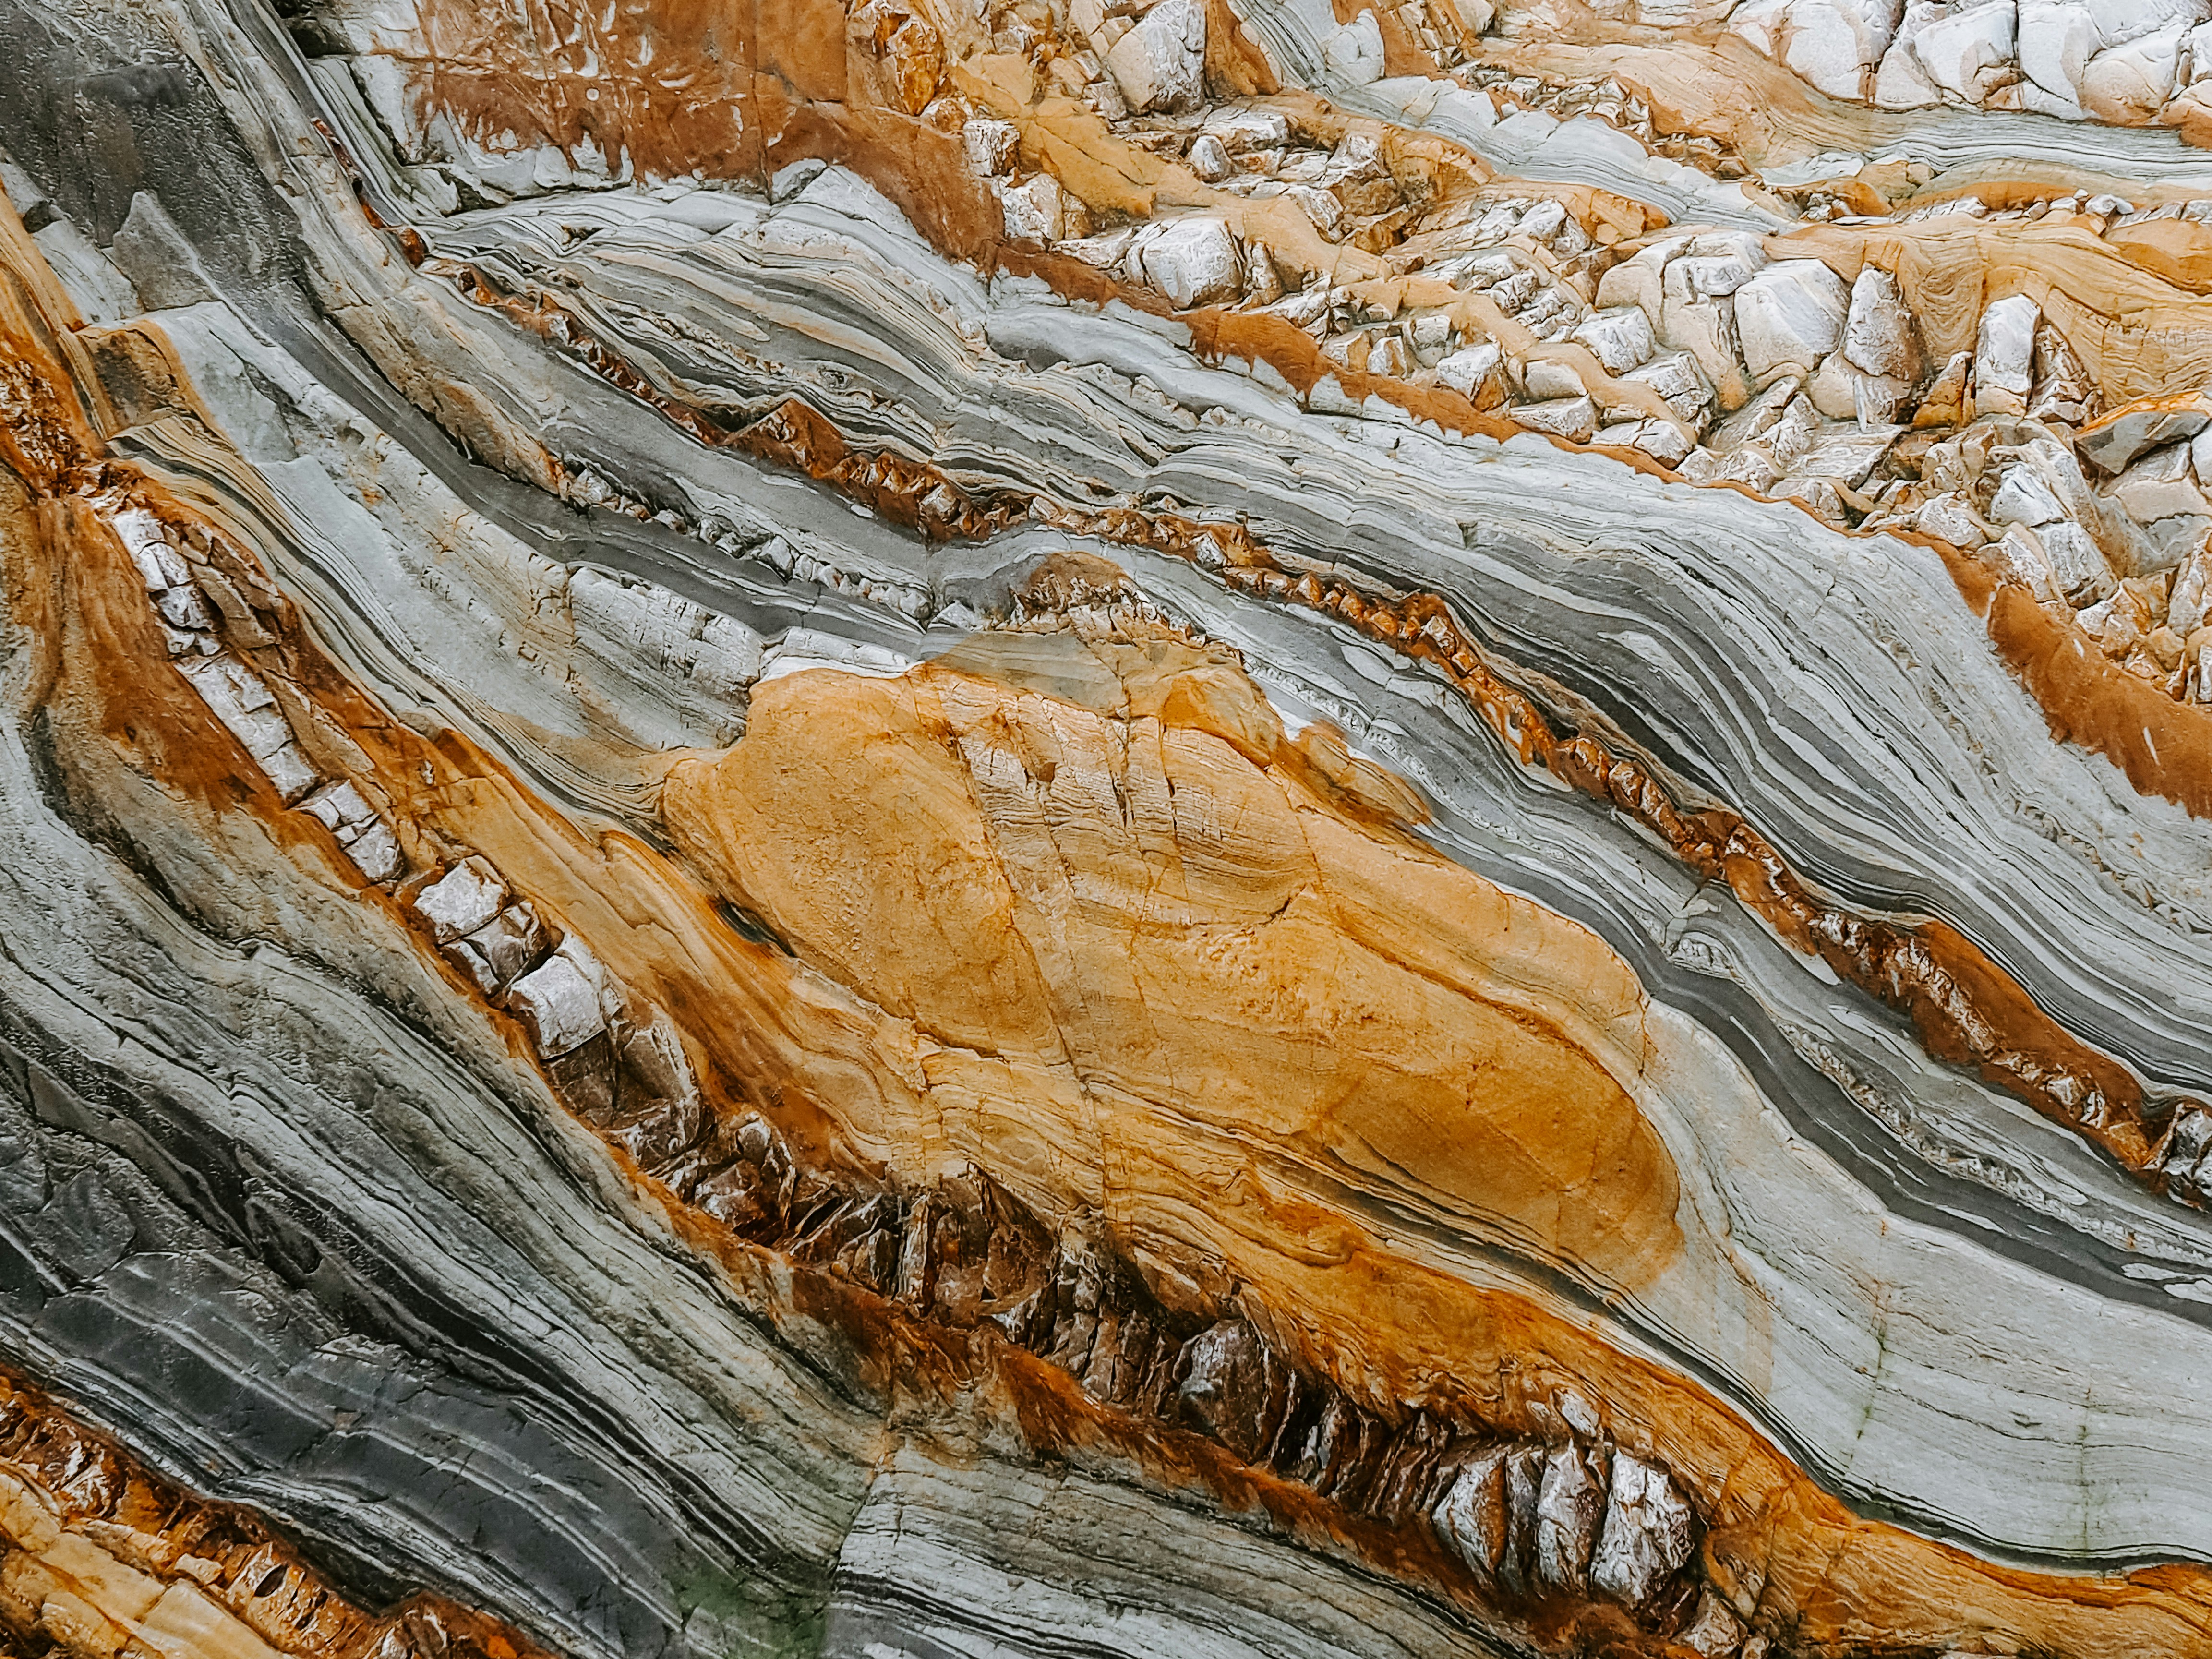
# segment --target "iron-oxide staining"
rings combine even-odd
[[[494,307],[581,359],[595,374],[645,401],[701,443],[732,443],[798,469],[933,537],[987,536],[1027,514],[1073,533],[1194,560],[1242,591],[1322,611],[1446,675],[1521,763],[1540,766],[1644,824],[1702,877],[1721,880],[1790,944],[1910,1017],[1935,1055],[1965,1065],[2083,1135],[2136,1174],[2184,1199],[2200,1201],[2189,1174],[2208,1142],[2200,1132],[2179,1164],[2166,1154],[2178,1112],[2203,1111],[2200,1103],[2148,1101],[2136,1076],[2065,1029],[1954,927],[1862,916],[1815,896],[1759,832],[1725,806],[1684,812],[1649,766],[1587,735],[1562,739],[1532,698],[1510,684],[1510,669],[1477,648],[1436,595],[1380,601],[1328,571],[1286,572],[1241,526],[1204,523],[1132,508],[1092,512],[1020,496],[979,512],[960,485],[932,465],[886,451],[872,459],[852,454],[832,423],[796,398],[731,434],[660,390],[543,295],[526,304],[501,295],[466,266],[455,277],[474,302]],[[2043,624],[2007,616],[2007,654],[2026,652]],[[2080,668],[2092,701],[2124,696],[2125,679],[2103,688]],[[2201,744],[2203,720],[2172,722]]]
[[[2203,1450],[2190,1417],[2205,1285],[2201,880],[2212,636],[2194,136],[2202,8],[1900,7],[1879,0],[1578,7],[1423,0],[1381,13],[1223,1],[531,9],[177,3],[36,18],[0,88],[8,654],[5,1161],[9,1352],[193,1480],[312,1528],[367,1583],[483,1583],[483,1607],[576,1652],[2184,1653],[2207,1641]],[[477,1615],[344,1603],[245,1516],[167,1492],[27,1395],[12,1396],[0,1616],[17,1639],[81,1652],[520,1650]],[[166,1411],[139,1364],[251,1328],[235,1412]],[[271,1449],[263,1421],[313,1420],[343,1370],[375,1412]],[[111,163],[95,182],[47,112],[72,88]],[[231,225],[167,179],[190,153],[237,194]],[[414,1402],[470,1399],[462,1431]]]

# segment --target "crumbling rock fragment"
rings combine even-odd
[[[1539,1580],[1555,1588],[1579,1592],[1586,1586],[1590,1561],[1606,1508],[1605,1487],[1591,1469],[1589,1454],[1572,1442],[1553,1448],[1546,1456],[1535,1506],[1534,1569]]]
[[[1605,1518],[1591,1564],[1590,1580],[1595,1588],[1633,1607],[1644,1605],[1687,1560],[1695,1545],[1695,1522],[1690,1508],[1664,1469],[1621,1451],[1613,1455]]]
[[[549,1059],[566,1054],[600,1035],[607,1028],[595,975],[581,963],[572,942],[568,942],[538,967],[516,980],[507,992],[508,1006],[523,1024],[539,1054]]]
[[[1132,112],[1184,109],[1196,105],[1202,98],[1207,23],[1205,0],[1159,0],[1114,46],[1105,58],[1105,67]]]

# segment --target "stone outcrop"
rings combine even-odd
[[[2212,1631],[2203,1422],[2212,1173],[2204,824],[2212,821],[2211,210],[2194,198],[2209,22],[2195,0],[1647,0],[1297,8],[1262,0],[599,8],[186,1],[14,10],[0,94],[0,1314],[1,1625],[26,1651],[443,1656],[905,1652],[1796,1654],[2195,1652]]]

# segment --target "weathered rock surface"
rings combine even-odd
[[[1536,5],[799,4],[705,20],[676,7],[74,3],[14,9],[0,78],[0,1358],[55,1396],[0,1423],[0,1626],[76,1656],[1054,1652],[2191,1653],[2212,1638],[2203,1411],[2212,1280],[2212,517],[2205,226],[2183,139],[2206,131],[2203,6],[1811,0]]]

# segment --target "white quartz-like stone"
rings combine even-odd
[[[1525,428],[1577,442],[1588,442],[1597,430],[1595,403],[1586,395],[1519,404],[1511,411],[1516,421]]]
[[[606,1029],[599,992],[570,955],[556,952],[537,968],[519,977],[507,990],[507,1005],[525,1025],[538,1054],[549,1059],[565,1055]]]
[[[1974,382],[1978,405],[1986,412],[2018,412],[2032,386],[2034,332],[2041,313],[2036,301],[2025,295],[2015,295],[1996,301],[1986,307],[1980,320],[1974,364]]]
[[[1960,102],[1979,106],[2009,66],[2014,52],[2016,16],[2014,0],[1981,0],[1932,17],[1911,38],[1911,49],[1928,77],[1940,91]]]
[[[1040,173],[1019,185],[1006,186],[1000,194],[1006,233],[1009,240],[1019,243],[1037,244],[1059,240],[1065,233],[1066,215],[1066,196],[1056,179],[1048,173]]]
[[[1694,1517],[1689,1505],[1665,1469],[1623,1452],[1613,1454],[1607,1510],[1590,1568],[1594,1588],[1633,1607],[1644,1604],[1688,1558],[1697,1539]]]
[[[1174,221],[1139,235],[1128,258],[1140,280],[1164,294],[1178,309],[1210,303],[1238,294],[1243,285],[1243,268],[1235,236],[1224,221],[1203,216]]]
[[[1207,25],[1205,0],[1161,0],[1118,41],[1106,57],[1105,66],[1132,112],[1186,108],[1201,99]]]
[[[963,148],[971,168],[981,176],[992,177],[1006,174],[1013,167],[1018,150],[1018,130],[1012,122],[986,118],[969,119],[963,130]]]
[[[1447,355],[1437,365],[1437,376],[1445,386],[1474,401],[1480,390],[1499,370],[1503,355],[1495,342],[1481,341]]]
[[[1381,79],[1385,72],[1384,50],[1380,27],[1371,9],[1363,9],[1351,21],[1326,35],[1322,44],[1324,64],[1331,76],[1350,86],[1364,86]]]
[[[2197,479],[2191,464],[2191,445],[2176,444],[2150,452],[2130,465],[2113,483],[2106,494],[2140,526],[2176,515],[2212,514],[2212,505]]]
[[[1596,312],[1574,330],[1570,337],[1589,347],[1609,374],[1621,375],[1647,362],[1656,349],[1656,341],[1648,316],[1639,306],[1626,305]]]
[[[441,945],[482,927],[495,917],[507,900],[507,886],[497,872],[484,859],[472,855],[422,889],[412,901],[412,908],[429,927],[436,941]]]
[[[1808,374],[1836,347],[1842,335],[1850,297],[1843,282],[1826,264],[1817,260],[1790,260],[1772,264],[1746,281],[1735,295],[1735,317],[1745,362],[1753,375],[1761,378],[1790,365]]]

